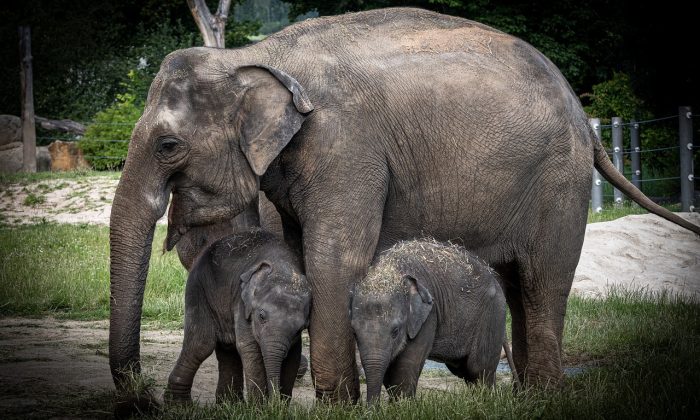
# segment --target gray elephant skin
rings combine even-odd
[[[496,273],[483,262],[460,246],[421,240],[401,242],[386,251],[370,269],[368,274],[354,289],[350,303],[350,317],[366,377],[368,403],[378,400],[383,382],[392,399],[404,396],[414,396],[418,380],[426,358],[443,362],[452,373],[468,382],[480,380],[493,386],[502,348],[505,343],[506,302]]]
[[[301,331],[307,327],[311,301],[311,293],[302,269],[299,256],[271,233],[257,229],[221,238],[204,251],[193,266],[187,281],[185,299],[185,330],[182,350],[168,381],[166,396],[170,401],[191,401],[191,388],[195,374],[201,363],[215,351],[219,366],[219,377],[216,393],[218,402],[226,398],[243,399],[244,381],[249,400],[260,400],[263,396],[275,393],[290,397],[299,366],[301,354]]]
[[[285,240],[302,251],[305,271],[313,296],[309,331],[311,368],[318,398],[353,400],[359,398],[359,383],[347,305],[350,286],[363,278],[374,256],[399,241],[428,236],[461,244],[483,259],[501,275],[512,318],[513,354],[520,378],[528,383],[558,383],[562,377],[562,336],[567,299],[583,242],[593,166],[612,184],[647,209],[699,233],[700,229],[650,201],[615,169],[590,127],[579,100],[557,68],[544,56],[524,41],[478,23],[418,9],[393,8],[314,19],[294,24],[256,44],[238,49],[190,48],[168,54],[152,84],[143,114],[134,129],[124,169],[114,198],[110,224],[110,366],[117,388],[124,388],[125,371],[139,371],[140,316],[155,224],[164,213],[172,192],[175,216],[168,240],[173,245],[188,228],[225,222],[246,209],[262,189],[281,215]]]
[[[175,246],[181,264],[189,271],[193,265],[196,258],[201,252],[217,240],[221,238],[258,227],[263,229],[282,238],[283,234],[280,217],[273,205],[265,196],[263,192],[259,192],[258,200],[254,200],[249,207],[233,218],[219,223],[194,227],[182,231],[182,234],[178,234],[179,239],[176,244],[168,243],[168,239],[173,239],[176,235],[172,234],[167,237],[163,245],[163,252],[170,251]],[[177,208],[177,203],[173,202],[168,215],[169,229],[176,225],[173,209]]]

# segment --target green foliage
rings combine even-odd
[[[97,113],[92,123],[87,126],[85,134],[78,144],[89,163],[97,170],[109,170],[120,169],[125,161],[128,149],[128,145],[134,125],[142,113],[142,105],[136,104],[136,94],[127,92],[122,94],[117,94],[116,102],[104,110]]]
[[[235,22],[231,22],[227,24],[225,38],[225,44],[227,48],[231,48],[240,47],[251,43],[250,36],[258,33],[262,25],[260,21],[253,21],[245,20],[247,21]]]
[[[617,116],[626,121],[633,119],[645,119],[651,117],[651,114],[645,110],[645,104],[635,93],[632,84],[630,76],[625,73],[619,72],[614,72],[612,78],[597,84],[593,86],[592,93],[586,93],[581,95],[582,99],[587,99],[591,102],[583,108],[589,116],[593,118],[601,118],[604,124],[609,124],[611,116]]]
[[[607,125],[611,124],[611,117],[620,117],[624,123],[628,123],[632,120],[640,121],[652,119],[653,115],[644,102],[636,93],[630,76],[621,72],[614,72],[612,78],[593,86],[592,92],[581,95],[582,99],[590,103],[583,108],[591,118],[601,118],[601,124]],[[671,120],[671,124],[664,122],[640,125],[640,141],[642,150],[668,147],[677,145],[677,121]],[[649,173],[645,175],[648,179],[650,174],[657,177],[677,176],[678,160],[678,154],[676,150],[670,150],[659,153],[650,153],[642,155],[643,164]],[[602,141],[607,148],[611,148],[611,130],[605,128],[602,132]],[[665,193],[673,193],[674,186],[670,185],[672,190]],[[628,134],[624,132],[625,140]],[[629,148],[628,144],[625,148]]]

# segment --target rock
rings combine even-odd
[[[36,155],[36,166],[37,172],[45,172],[51,170],[51,157],[47,146],[37,146]]]
[[[0,145],[0,173],[16,173],[22,171],[23,161],[23,142],[13,142],[5,145]],[[51,170],[51,157],[47,146],[38,146],[36,151],[37,161],[37,171],[47,171]]]
[[[22,171],[23,159],[23,146],[22,142],[13,142],[8,144],[0,145],[0,172],[5,173],[14,173]]]
[[[11,115],[0,115],[0,146],[1,146],[16,142],[22,142],[21,133],[21,120],[19,117]]]
[[[66,171],[78,169],[86,169],[91,168],[89,164],[84,158],[76,143],[57,140],[53,142],[47,147],[50,154],[51,166],[51,171]]]

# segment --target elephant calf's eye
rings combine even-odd
[[[266,315],[265,311],[261,309],[258,314],[258,316],[259,320],[263,323],[266,322]]]
[[[399,328],[397,327],[396,327],[392,330],[391,334],[392,338],[396,338],[398,336],[399,332]]]

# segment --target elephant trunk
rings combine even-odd
[[[164,187],[148,188],[147,178],[140,173],[134,173],[126,167],[116,191],[110,219],[110,308],[109,351],[110,367],[113,379],[118,390],[128,389],[131,374],[140,372],[139,350],[140,324],[144,291],[156,221],[165,212],[169,192]]]
[[[362,362],[365,373],[367,388],[367,402],[371,405],[378,402],[381,394],[381,390],[388,365],[388,357],[382,356],[378,356],[376,357],[363,357]]]
[[[280,377],[282,365],[289,351],[289,344],[281,341],[271,342],[265,343],[262,349],[263,360],[267,377],[267,381],[268,395],[274,395],[279,393],[281,385],[280,381]]]

